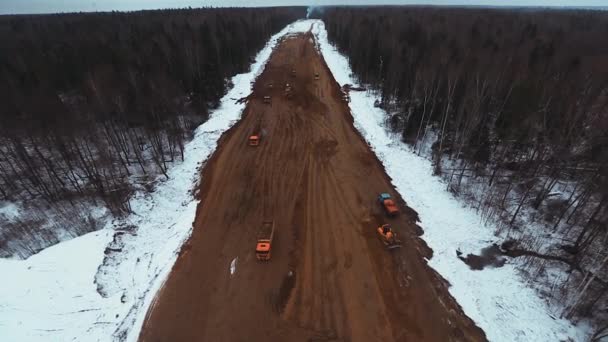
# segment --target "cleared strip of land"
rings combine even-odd
[[[200,190],[201,202],[198,208],[192,235],[151,308],[140,336],[141,341],[483,341],[486,336],[462,311],[448,293],[445,282],[425,262],[431,252],[419,238],[415,212],[407,207],[394,190],[381,164],[354,128],[340,89],[314,46],[312,33],[286,38],[277,46],[265,70],[256,81],[241,121],[223,136],[216,152],[204,168]],[[257,231],[263,220],[274,220],[276,229],[271,261],[259,262],[254,253]],[[383,223],[391,223],[405,246],[388,252],[378,238],[376,228]],[[398,200],[402,215],[389,220],[380,209],[375,199],[380,192],[388,192]],[[248,136],[254,133],[263,133],[258,147],[247,146]],[[236,271],[231,275],[230,264],[236,259]],[[264,104],[263,96],[271,96],[271,104]],[[293,96],[286,96],[287,83]]]

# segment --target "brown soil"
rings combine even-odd
[[[381,165],[369,147],[354,128],[347,104],[342,101],[339,87],[312,43],[312,35],[308,33],[283,40],[275,50],[265,70],[256,82],[241,121],[224,135],[217,150],[204,169],[200,189],[201,202],[198,207],[192,236],[150,309],[140,336],[141,341],[479,341],[485,340],[485,335],[463,312],[447,291],[447,283],[426,264],[432,252],[417,235],[422,231],[415,223],[417,216],[396,193]],[[258,262],[254,254],[256,232],[262,220],[273,219],[277,227],[271,262]],[[390,221],[404,244],[403,248],[387,251],[376,235],[376,226]],[[398,199],[402,213],[398,218],[388,219],[382,213],[375,199],[380,192],[389,192]],[[247,146],[247,138],[259,126],[266,133],[258,147]],[[229,268],[231,261],[238,257],[236,273],[230,276]],[[284,94],[286,82],[292,86],[293,97],[289,99]],[[272,95],[271,105],[262,103],[265,95]],[[297,76],[291,77],[291,68],[296,68]],[[320,80],[314,80],[314,72],[320,73]]]

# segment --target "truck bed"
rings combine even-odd
[[[258,232],[258,240],[271,240],[274,228],[274,222],[272,221],[264,221],[261,226]]]

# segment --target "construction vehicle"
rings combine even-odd
[[[252,135],[249,136],[248,141],[248,145],[251,146],[259,146],[261,142],[266,135],[266,130],[264,129],[257,128]]]
[[[251,146],[258,146],[260,142],[260,135],[256,134],[254,134],[250,136],[248,140],[248,145]]]
[[[271,104],[271,97],[269,96],[264,96],[263,99],[263,103],[267,104]]]
[[[262,118],[264,114],[262,112],[259,116],[257,121],[251,134],[248,139],[248,145],[251,146],[259,146],[262,139],[266,134],[266,130],[262,128]]]
[[[377,231],[379,235],[381,242],[385,245],[388,250],[402,247],[402,244],[400,240],[398,240],[397,235],[392,229],[391,224],[385,224],[377,228]]]
[[[256,252],[256,256],[258,260],[263,261],[267,261],[271,259],[271,252],[274,233],[275,228],[274,221],[264,221],[260,227],[257,237]]]
[[[390,194],[386,193],[381,193],[378,197],[378,201],[388,216],[396,216],[399,212],[399,210],[396,204],[393,200]]]

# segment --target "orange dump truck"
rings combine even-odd
[[[260,127],[262,127],[262,123],[261,116],[260,116],[252,133],[249,137],[248,140],[248,145],[251,146],[259,146],[262,138],[265,134],[265,130]]]
[[[258,146],[260,142],[260,137],[258,134],[254,134],[249,137],[248,142],[249,146]]]
[[[396,204],[388,193],[381,193],[378,197],[378,201],[383,208],[389,217],[390,216],[396,216],[399,212],[399,210]]]
[[[257,259],[263,261],[267,261],[271,259],[271,252],[275,226],[274,225],[274,221],[263,221],[258,233],[256,248],[256,255]]]

